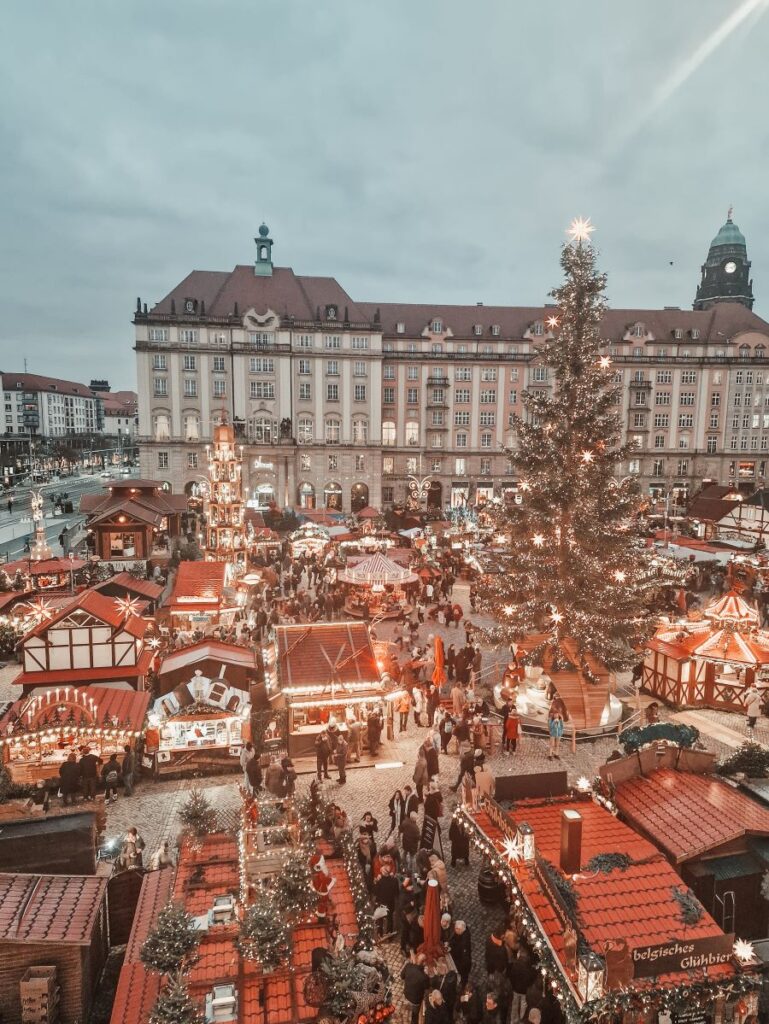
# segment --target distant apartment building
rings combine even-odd
[[[193,493],[207,475],[205,449],[219,420],[231,419],[244,449],[244,482],[253,497],[287,506],[355,509],[370,504],[381,508],[404,502],[414,488],[424,487],[427,503],[437,508],[499,498],[516,491],[519,483],[504,449],[514,447],[513,417],[523,411],[522,393],[552,386],[538,350],[550,337],[552,308],[371,303],[354,301],[333,278],[301,276],[272,264],[272,240],[265,225],[260,228],[255,264],[224,272],[193,271],[151,310],[137,302],[135,317],[142,475]],[[621,393],[623,432],[637,447],[621,473],[636,476],[647,494],[684,493],[706,480],[740,483],[746,490],[765,480],[769,466],[769,324],[752,312],[753,296],[745,241],[730,216],[710,246],[693,310],[610,310],[601,325],[604,349],[611,356]]]
[[[101,394],[104,412],[104,434],[126,440],[132,440],[136,437],[138,422],[138,396],[136,392],[130,391],[116,391],[107,393]]]
[[[30,373],[11,373],[1,372],[0,377],[0,386],[3,395],[4,409],[4,435],[9,436],[23,435],[29,437],[53,438],[77,434],[97,433],[103,429],[103,411],[101,397],[84,384]]]

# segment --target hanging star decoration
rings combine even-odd
[[[504,607],[504,612],[508,617],[513,615],[515,609],[513,605],[509,604]]]
[[[553,623],[557,625],[563,620],[563,614],[556,609],[552,611],[550,616]]]
[[[592,463],[594,459],[594,453],[588,450],[584,450],[581,454],[581,459],[583,463],[588,464]]]
[[[140,603],[138,599],[125,597],[127,598],[115,598],[115,604],[119,612],[127,618],[132,615],[138,615]]]
[[[609,355],[605,355],[600,358],[599,364],[601,369],[609,369],[611,366],[611,359]]]
[[[503,841],[503,849],[504,855],[509,862],[515,861],[516,862],[520,860],[522,855],[522,849],[517,839],[512,837],[506,837]]]
[[[53,616],[49,602],[45,599],[39,598],[30,604],[31,611],[34,615],[41,620],[49,619]]]
[[[161,646],[161,641],[159,637],[153,635],[148,641],[149,647],[156,650]]]
[[[544,546],[544,536],[538,533],[533,536],[533,542],[535,546],[540,547]]]
[[[578,217],[573,220],[566,232],[570,237],[573,243],[589,242],[591,233],[595,231],[595,226],[592,225],[589,217],[587,218]]]
[[[733,952],[735,957],[742,963],[750,963],[755,957],[754,947],[752,943],[741,939],[736,939],[733,946]]]
[[[546,320],[546,325],[552,330],[558,327],[560,322],[557,316],[551,314]]]
[[[624,582],[626,578],[626,573],[622,570],[616,570],[613,575],[615,580],[620,583]]]

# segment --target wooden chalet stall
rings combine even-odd
[[[206,769],[239,768],[239,757],[243,743],[250,739],[250,723],[251,705],[248,693],[233,685],[224,677],[208,678],[197,668],[192,678],[156,699],[149,713],[142,764],[157,774]]]
[[[106,494],[85,494],[81,497],[80,510],[86,515],[90,549],[105,562],[129,565],[135,562],[150,559],[155,555],[168,557],[170,550],[170,541],[181,534],[181,515],[187,511],[186,496],[170,494],[159,481],[130,479],[112,481],[106,489]]]
[[[288,714],[287,748],[290,756],[314,755],[315,738],[333,721],[344,734],[352,721],[366,722],[370,713],[381,713],[383,722],[392,724],[395,701],[404,691],[392,688],[391,678],[383,674],[377,662],[367,626],[359,622],[302,624],[275,626],[273,643],[265,653],[265,672],[268,696],[274,708],[286,707]]]
[[[735,943],[735,935],[722,930],[655,847],[591,798],[567,796],[520,800],[507,811],[489,797],[463,803],[454,815],[473,843],[487,856],[507,892],[515,926],[534,952],[543,989],[570,1022],[602,1022],[606,1024],[657,1024],[663,1015],[710,1024],[743,1020],[757,1009],[756,963],[749,943]]]
[[[155,651],[144,640],[150,624],[134,613],[131,605],[89,590],[52,614],[42,613],[40,622],[19,643],[19,653],[23,671],[14,681],[26,694],[38,687],[50,688],[102,684],[123,685],[139,690],[145,689],[146,679],[154,661]]]
[[[345,586],[346,593],[345,610],[351,616],[367,618],[389,618],[411,614],[413,596],[418,590],[420,581],[417,575],[381,553],[377,553],[354,561],[350,560],[346,568],[338,573],[338,581]]]
[[[211,678],[226,678],[228,685],[248,693],[252,685],[257,681],[258,671],[254,648],[224,642],[213,638],[207,638],[199,642],[168,653],[163,656],[157,670],[158,692],[164,695],[189,680],[192,673],[199,669],[202,675]]]
[[[184,561],[179,564],[171,596],[168,603],[171,626],[176,629],[185,630],[201,629],[205,634],[218,624],[230,624],[238,608],[234,595],[227,590],[228,562],[203,560],[205,561]]]
[[[0,720],[0,749],[3,763],[14,781],[18,783],[28,783],[40,780],[58,780],[60,766],[73,751],[79,759],[81,747],[87,746],[106,761],[113,752],[122,757],[126,744],[135,747],[142,734],[150,696],[148,692],[102,686],[77,687],[66,685],[21,698],[10,707]]]
[[[140,579],[125,570],[96,585],[91,589],[113,599],[119,599],[136,602],[142,614],[154,614],[161,602],[164,586],[147,579]]]
[[[760,681],[769,665],[769,632],[758,629],[758,611],[734,590],[710,603],[702,616],[663,624],[648,643],[643,666],[642,689],[648,694],[671,705],[679,707],[709,707],[726,710],[744,712],[743,693],[754,682]]]
[[[74,556],[70,557],[53,557],[36,561],[29,559],[21,559],[4,564],[2,567],[12,581],[21,572],[28,590],[38,592],[74,591],[74,575],[84,568],[86,563],[83,559]]]
[[[79,1024],[88,1019],[95,993],[108,953],[108,937],[106,903],[107,879],[98,877],[24,874],[0,874],[0,1012],[4,1024],[25,1024],[36,1019],[43,1024]]]

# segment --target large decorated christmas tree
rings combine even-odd
[[[571,241],[563,246],[561,263],[566,280],[551,293],[557,304],[548,320],[535,365],[547,368],[548,385],[523,392],[524,415],[513,420],[517,443],[507,453],[519,478],[520,502],[500,511],[498,527],[510,537],[510,558],[503,573],[488,576],[480,589],[484,605],[499,621],[492,638],[508,642],[534,635],[543,637],[531,658],[539,662],[550,647],[557,660],[562,660],[561,639],[568,637],[575,641],[582,668],[590,674],[583,657],[589,653],[613,670],[627,668],[639,658],[633,648],[651,633],[654,623],[645,608],[645,594],[660,585],[660,573],[638,542],[636,524],[639,499],[637,484],[627,473],[634,446],[621,443],[620,389],[611,360],[601,339],[600,324],[607,307],[604,295],[606,276],[596,268],[596,251],[590,243],[591,223],[579,220],[572,223]]]

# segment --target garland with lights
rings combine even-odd
[[[309,855],[306,849],[300,848],[286,859],[280,872],[276,877],[272,888],[277,906],[293,923],[311,916],[317,902],[317,894],[313,888],[311,874],[308,863]]]
[[[586,655],[591,654],[612,671],[628,668],[637,661],[637,648],[654,632],[655,620],[647,614],[647,599],[662,586],[683,579],[638,545],[636,524],[640,502],[636,480],[621,473],[633,457],[634,443],[622,444],[621,391],[599,330],[607,306],[603,295],[607,277],[596,269],[596,253],[588,239],[593,228],[588,221],[574,221],[571,242],[563,247],[561,259],[565,283],[551,293],[557,304],[537,349],[536,363],[550,379],[551,387],[523,391],[524,415],[512,417],[517,445],[504,449],[520,479],[518,503],[488,511],[498,533],[509,538],[509,572],[484,575],[480,590],[482,607],[498,619],[498,625],[485,632],[491,643],[508,644],[533,635],[545,635],[528,657],[539,664],[549,649],[562,665],[561,639],[574,639],[581,668],[593,682]]]
[[[624,872],[631,866],[632,862],[631,858],[627,854],[619,853],[606,853],[602,854],[597,854],[588,861],[585,867],[586,873],[598,873],[609,874],[616,869]]]
[[[559,1003],[566,1024],[581,1024],[598,1019],[604,1014],[647,1013],[651,1011],[676,1012],[707,1007],[719,994],[726,997],[743,995],[760,985],[760,978],[746,974],[736,974],[728,981],[713,979],[692,980],[674,988],[663,989],[652,986],[607,991],[602,997],[580,1005],[551,947],[546,933],[532,911],[507,858],[461,806],[452,813],[454,818],[476,848],[488,861],[510,893],[511,910],[520,933],[529,942],[539,960],[539,970],[543,984],[548,984]]]
[[[180,904],[169,902],[159,912],[155,926],[148,935],[140,950],[141,961],[151,970],[160,974],[170,974],[180,969],[191,961],[191,955],[198,948],[200,937],[193,918]]]
[[[358,931],[358,935],[354,946],[355,950],[371,950],[375,948],[375,927],[371,909],[370,898],[361,866],[357,856],[356,845],[351,832],[347,831],[341,835],[341,850],[355,909]]]

